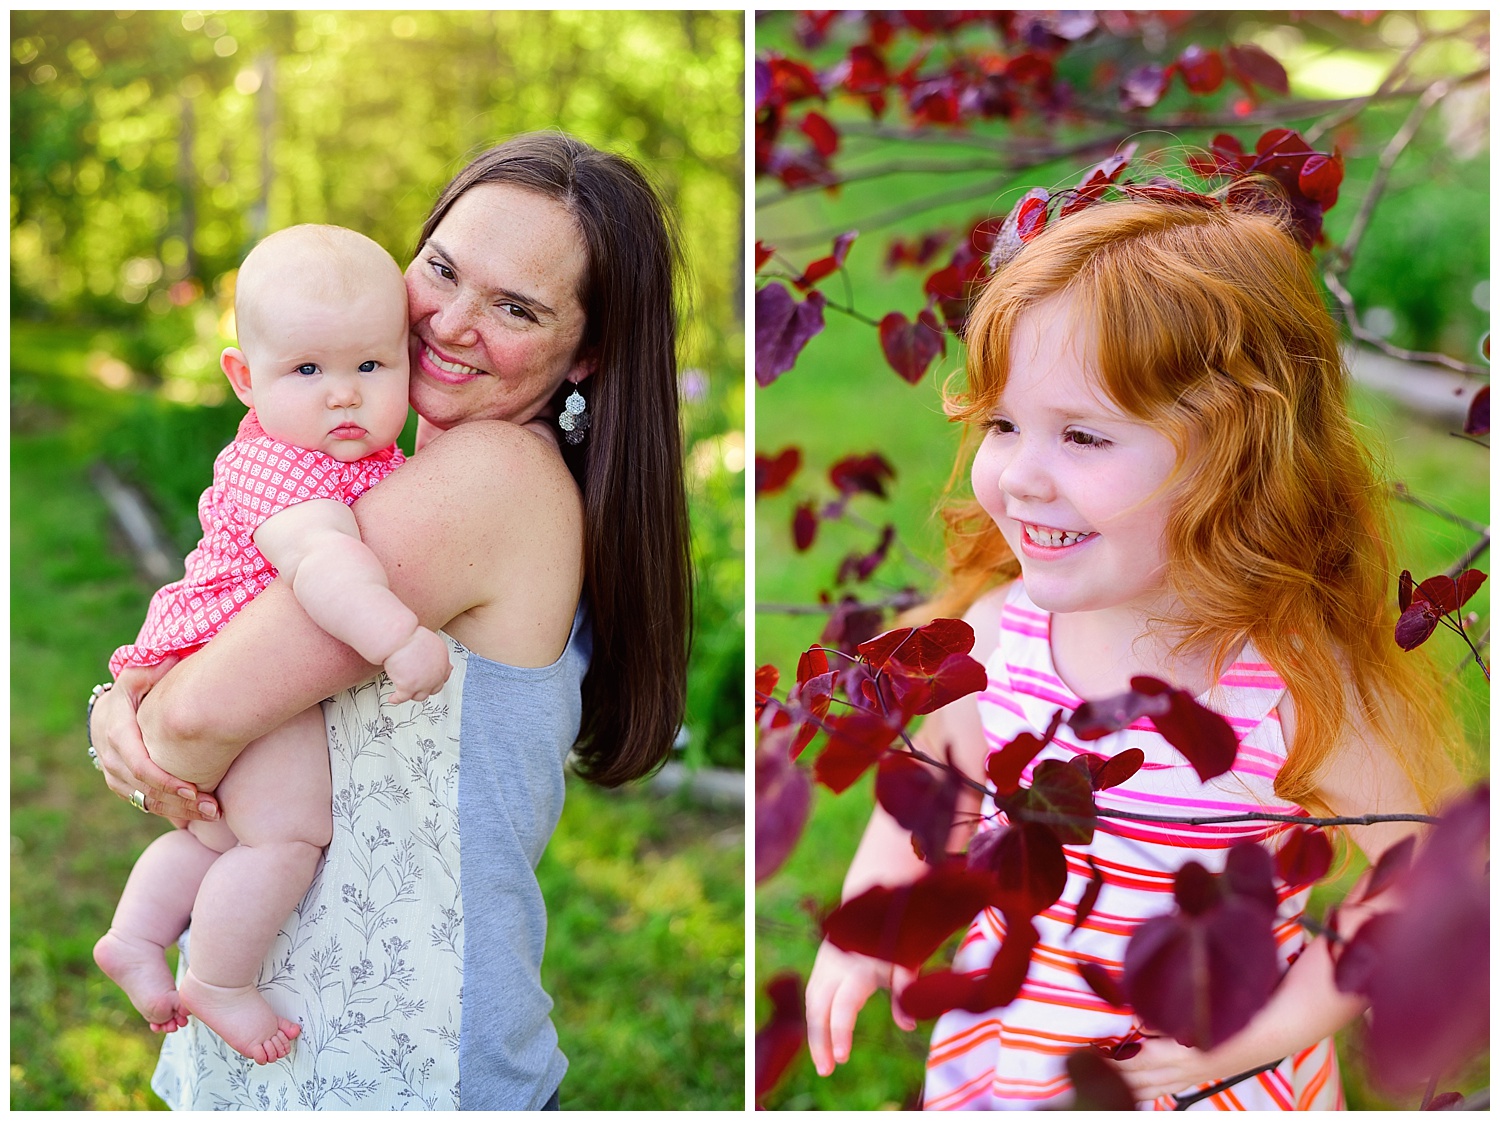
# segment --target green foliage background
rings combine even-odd
[[[879,602],[909,588],[931,590],[942,560],[942,523],[935,513],[949,493],[968,496],[967,462],[953,475],[959,434],[942,413],[940,388],[949,375],[962,376],[964,353],[953,339],[919,386],[906,385],[885,361],[875,329],[829,307],[824,331],[809,342],[795,368],[756,392],[756,453],[770,457],[792,444],[803,450],[803,465],[787,491],[756,502],[756,663],[778,667],[783,697],[801,651],[819,639],[822,613],[792,613],[826,595]],[[967,131],[909,130],[895,107],[879,127],[846,97],[815,106],[846,132],[834,164],[853,180],[837,191],[788,192],[764,180],[757,187],[756,238],[781,252],[758,278],[794,276],[847,228],[861,231],[847,258],[847,272],[819,285],[830,301],[876,319],[893,308],[913,318],[922,305],[921,271],[882,268],[888,242],[1005,213],[1029,186],[1070,187],[1090,161],[1068,155],[1017,174],[996,169],[1012,138],[1038,143],[1040,128],[990,123]],[[1473,102],[1462,112],[1431,115],[1393,172],[1347,281],[1362,311],[1381,306],[1391,312],[1393,344],[1478,360],[1476,343],[1488,326],[1489,186],[1487,117]],[[784,970],[807,979],[820,936],[817,918],[836,904],[846,870],[874,802],[870,776],[838,797],[817,787],[810,822],[788,864],[756,889],[757,1024],[769,1020],[765,983]],[[1258,40],[1290,66],[1293,96],[1339,96],[1329,85],[1383,71],[1400,52],[1391,42],[1413,23],[1406,15],[1387,16],[1350,43],[1332,13],[1309,16],[1293,28],[1285,13],[1204,13],[1182,40],[1160,48],[1165,59],[1194,40],[1207,46]],[[764,1104],[782,1110],[912,1108],[918,1099],[931,1024],[904,1034],[890,1021],[888,994],[877,992],[859,1018],[851,1061],[823,1080],[800,1058]],[[1356,388],[1350,411],[1394,480],[1482,526],[1490,521],[1487,453],[1378,393]],[[896,469],[887,500],[857,495],[850,520],[822,523],[808,552],[794,551],[790,524],[797,504],[833,498],[827,470],[844,455],[881,452]],[[1340,244],[1371,185],[1381,148],[1406,115],[1407,104],[1367,109],[1337,137],[1348,163],[1340,201],[1327,215],[1328,238]],[[1476,535],[1422,510],[1397,505],[1398,559],[1415,573],[1436,574],[1462,555]],[[1465,720],[1470,773],[1488,774],[1489,689],[1457,640],[1444,632],[1431,643],[1435,656],[1454,667],[1451,695]],[[850,43],[836,28],[824,47],[806,52],[795,41],[789,12],[758,17],[755,47],[830,67]],[[897,526],[899,545],[868,583],[839,585],[834,577],[843,556],[871,549],[885,523]],[[1450,41],[1415,58],[1416,76],[1465,73],[1483,62],[1478,45]],[[1385,1108],[1362,1080],[1355,1041],[1347,1032],[1340,1045],[1351,1108]],[[1068,52],[1058,69],[1081,87],[1116,46],[1105,39]],[[1215,128],[1142,136],[1138,165],[1152,149],[1207,143]],[[1357,855],[1344,878],[1317,888],[1315,910],[1342,896],[1361,866]],[[888,56],[893,71],[915,56],[917,43],[897,38]],[[1452,1088],[1472,1089],[1487,1082],[1484,1063],[1451,1079]],[[1177,84],[1162,108],[1176,113],[1195,101]],[[1455,27],[1473,13],[1431,13],[1432,23]],[[955,50],[987,36],[971,28],[959,34]],[[1230,130],[1250,144],[1265,126]],[[1473,604],[1488,619],[1488,586]],[[1075,137],[1064,129],[1054,137],[1060,149]]]
[[[123,811],[83,760],[82,702],[113,648],[137,630],[152,588],[135,575],[87,474],[97,460],[142,486],[175,546],[185,552],[198,537],[194,503],[241,414],[217,369],[233,268],[261,234],[297,222],[335,222],[369,233],[404,264],[435,192],[475,152],[515,132],[554,127],[641,161],[679,217],[689,269],[683,345],[684,406],[698,606],[684,754],[690,764],[743,765],[743,15],[738,12],[15,12],[11,14],[12,802],[12,1107],[20,1108],[160,1108],[146,1086],[156,1047],[145,1026],[89,960],[130,864],[158,826]],[[573,1064],[563,1108],[739,1108],[743,1095],[743,827],[738,814],[707,811],[642,792],[605,793],[572,783],[566,814],[540,872],[553,914],[546,966],[562,1043]]]

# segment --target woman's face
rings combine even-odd
[[[573,217],[556,200],[507,184],[480,184],[459,196],[405,272],[411,323],[411,403],[419,415],[441,430],[473,419],[501,419],[521,424],[536,416],[564,380],[580,382],[592,369],[579,350],[586,318],[578,297],[588,264],[585,243]]]

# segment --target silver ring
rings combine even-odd
[[[102,771],[102,765],[94,748],[91,745],[88,749],[88,755],[93,766],[97,770]]]
[[[143,792],[137,789],[133,791],[129,799],[130,804],[144,813],[149,813],[145,804],[145,796]]]

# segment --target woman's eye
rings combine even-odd
[[[367,360],[359,365],[358,370],[365,373],[373,372],[379,365],[378,361],[374,360]]]
[[[295,372],[301,375],[308,376],[315,375],[318,371],[317,364],[307,363],[296,367]]]
[[[518,319],[529,320],[533,318],[527,309],[520,305],[513,303],[502,303],[497,305],[500,310],[509,316]]]
[[[452,281],[455,277],[454,271],[441,261],[433,257],[429,263],[436,274],[445,280]]]

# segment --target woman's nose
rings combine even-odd
[[[461,347],[473,346],[478,340],[477,326],[479,311],[477,301],[460,293],[453,295],[438,306],[429,319],[429,326],[435,339]]]

